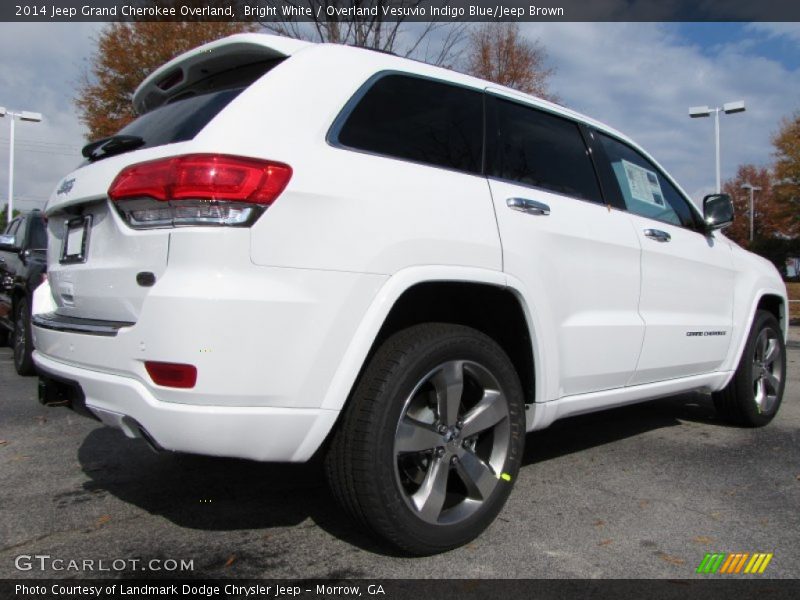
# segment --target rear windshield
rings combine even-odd
[[[164,105],[144,114],[120,130],[118,135],[128,135],[141,137],[145,142],[138,149],[191,140],[224,108],[237,96],[242,92],[244,88],[238,88],[209,93],[190,97]]]
[[[194,83],[176,95],[165,104],[145,113],[120,130],[114,137],[123,136],[139,137],[144,143],[130,143],[119,145],[111,151],[101,151],[91,157],[92,161],[123,152],[158,146],[191,140],[235,98],[255,81],[282,62],[285,58],[276,58],[238,66],[209,76]]]

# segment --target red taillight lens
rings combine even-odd
[[[115,179],[107,193],[129,226],[138,229],[186,226],[248,226],[255,222],[285,188],[292,174],[291,168],[283,163],[217,154],[195,154],[156,160],[126,167]]]
[[[128,166],[116,177],[107,194],[113,200],[151,198],[160,201],[187,200],[232,201],[266,205],[270,205],[284,189],[292,174],[292,169],[287,164],[248,158],[211,154],[197,154],[161,159]]]
[[[145,366],[147,371],[154,383],[165,387],[184,388],[192,388],[195,386],[197,377],[197,370],[195,366],[186,364],[170,363],[151,361],[146,361]]]

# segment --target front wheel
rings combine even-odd
[[[335,496],[352,515],[384,539],[408,553],[420,555],[439,553],[469,542],[490,525],[504,505],[519,470],[524,443],[524,398],[517,373],[502,348],[494,340],[471,328],[446,324],[424,324],[405,329],[388,339],[369,362],[342,417],[326,459],[326,473]]]
[[[712,395],[718,413],[727,420],[744,426],[757,427],[768,424],[776,415],[781,403],[785,385],[786,365],[786,354],[784,340],[780,326],[774,315],[767,311],[759,310],[756,314],[739,364],[733,378],[725,389]]]

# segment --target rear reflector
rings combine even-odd
[[[150,361],[146,361],[145,366],[147,371],[154,383],[165,387],[182,388],[192,388],[195,386],[197,377],[197,369],[194,365],[160,362]]]

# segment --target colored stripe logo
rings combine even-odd
[[[773,553],[706,553],[703,559],[697,568],[695,573],[706,574],[763,574],[773,557]]]

